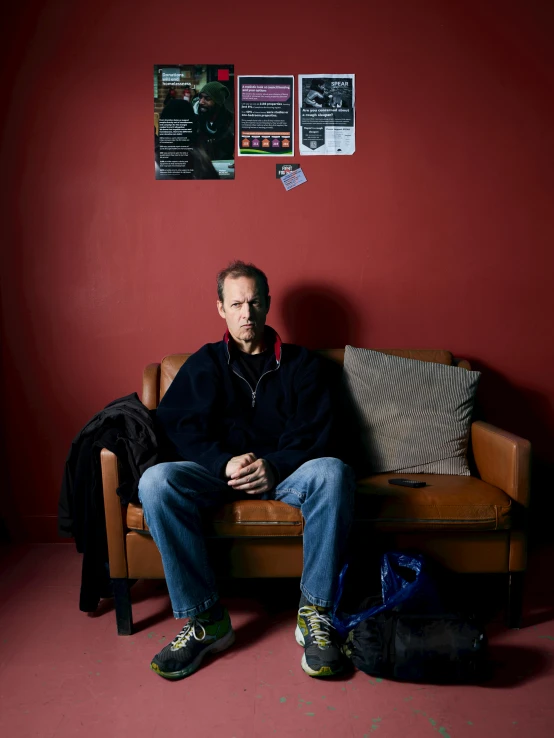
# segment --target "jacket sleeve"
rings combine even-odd
[[[217,415],[217,408],[220,403],[220,382],[217,375],[218,370],[214,362],[208,357],[199,352],[189,358],[181,368],[161,401],[157,410],[157,420],[183,460],[196,462],[210,471],[214,476],[224,479],[227,462],[232,458],[232,454],[225,450],[221,441],[221,433]]]
[[[320,362],[316,357],[307,353],[293,380],[296,397],[296,411],[288,420],[284,431],[279,440],[278,448],[275,452],[267,453],[264,457],[277,473],[279,483],[307,461],[328,456],[330,447],[332,426],[332,408],[330,388],[325,380]]]

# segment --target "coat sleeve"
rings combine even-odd
[[[222,440],[221,426],[216,408],[221,407],[221,382],[218,376],[219,369],[216,364],[201,350],[186,360],[161,401],[157,411],[157,420],[183,460],[195,462],[208,469],[215,477],[225,479],[225,468],[232,455],[224,447]]]
[[[279,440],[278,449],[274,452],[265,454],[265,458],[277,472],[279,483],[307,461],[329,455],[333,421],[330,389],[325,379],[321,364],[315,356],[307,353],[294,378],[294,391],[296,395],[296,411],[288,420]]]

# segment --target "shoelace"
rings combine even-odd
[[[198,641],[202,641],[206,636],[206,630],[200,621],[192,618],[183,628],[172,642],[171,645],[172,650],[177,650],[186,645],[191,638],[193,638]],[[198,625],[202,632],[197,634],[196,629]]]
[[[299,615],[306,618],[310,632],[318,647],[323,648],[331,645],[331,641],[330,634],[333,627],[331,622],[330,615],[320,612],[314,608],[309,606],[304,606],[299,609]]]

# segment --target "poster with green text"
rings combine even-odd
[[[154,65],[154,133],[155,177],[159,180],[198,180],[235,179],[234,161],[235,135],[234,66],[227,64],[217,65]]]

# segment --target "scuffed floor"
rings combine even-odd
[[[133,589],[133,611],[137,633],[130,637],[117,637],[111,600],[103,601],[95,617],[78,612],[81,558],[70,544],[4,549],[1,558],[0,587],[0,733],[11,738],[56,738],[129,736],[155,738],[260,738],[268,736],[305,736],[359,738],[463,738],[504,738],[512,736],[547,738],[554,735],[554,586],[550,574],[554,560],[554,546],[546,547],[532,554],[526,601],[526,627],[519,631],[506,631],[497,612],[488,628],[495,676],[483,686],[427,686],[387,682],[358,672],[336,681],[316,681],[306,676],[299,667],[302,650],[294,641],[295,596],[281,584],[285,606],[268,605],[256,583],[242,583],[225,596],[238,638],[234,647],[206,664],[189,679],[174,683],[163,680],[149,669],[150,658],[180,630],[172,618],[164,582],[138,582]]]

